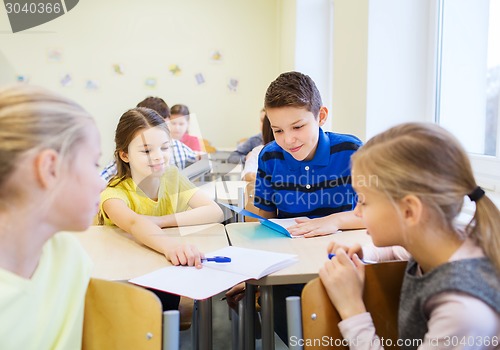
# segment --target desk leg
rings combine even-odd
[[[245,306],[244,319],[244,332],[245,346],[245,350],[255,350],[255,289],[255,285],[249,284],[247,282],[246,287],[244,301]]]
[[[212,350],[212,298],[207,299],[198,301],[198,308],[200,320],[198,342],[199,340],[199,350]]]
[[[262,325],[262,350],[275,350],[274,333],[274,326],[273,303],[273,286],[260,286],[261,296],[261,303]]]

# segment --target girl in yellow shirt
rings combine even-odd
[[[222,221],[223,213],[219,206],[203,192],[199,190],[173,166],[169,166],[170,150],[170,138],[168,128],[163,118],[151,109],[139,107],[125,112],[118,123],[115,136],[115,159],[117,163],[117,175],[111,179],[107,188],[101,193],[100,214],[100,223],[117,226],[130,233],[142,243],[163,254],[173,265],[185,265],[201,267],[201,254],[194,245],[180,245],[170,238],[164,235],[160,228],[211,223]]]

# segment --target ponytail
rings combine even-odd
[[[473,218],[466,228],[470,238],[476,241],[478,245],[482,248],[486,255],[495,267],[500,276],[500,212],[496,205],[491,200],[488,196],[484,195],[481,198],[476,200],[476,210]]]

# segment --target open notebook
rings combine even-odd
[[[225,203],[217,202],[221,205],[224,206],[241,215],[247,216],[258,219],[261,224],[274,230],[278,232],[287,237],[294,238],[301,237],[303,236],[293,236],[288,232],[287,228],[296,224],[295,219],[308,218],[306,217],[302,217],[282,219],[277,219],[275,218],[271,219],[267,219],[259,215],[237,206],[231,205]]]
[[[229,246],[206,254],[205,257],[220,256],[226,256],[231,258],[231,262],[227,263],[203,262],[203,269],[184,266],[172,266],[163,268],[139,277],[129,280],[129,282],[146,287],[188,297],[193,299],[200,300],[208,298],[232,287],[241,282],[251,279],[258,279],[284,268],[298,261],[295,255]]]

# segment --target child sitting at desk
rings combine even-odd
[[[318,272],[332,302],[343,320],[337,325],[352,349],[381,349],[370,314],[366,312],[363,300],[364,267],[361,258],[380,261],[397,259],[407,251],[411,256],[403,281],[398,319],[400,340],[413,344],[402,349],[413,349],[497,349],[500,330],[500,211],[475,182],[468,156],[454,137],[439,126],[432,124],[409,123],[394,127],[372,138],[353,157],[352,182],[359,199],[354,213],[363,219],[375,246],[384,248],[367,247],[361,251],[359,245],[349,248],[331,244],[328,250],[337,254]],[[475,215],[465,228],[459,228],[455,221],[461,210],[465,196],[475,203]]]
[[[324,132],[321,127],[328,117],[328,110],[322,103],[320,94],[313,80],[308,76],[298,72],[289,72],[282,74],[270,84],[265,95],[265,107],[275,139],[260,151],[255,190],[254,204],[259,210],[259,214],[266,218],[288,218],[305,216],[309,219],[296,220],[297,224],[288,228],[292,235],[311,237],[333,233],[340,229],[352,229],[364,227],[362,221],[353,215],[355,193],[352,189],[350,178],[350,157],[361,146],[361,142],[356,136]],[[285,303],[286,296],[300,295],[303,285],[273,286],[274,301],[275,331],[286,344],[287,342]],[[230,298],[239,291],[234,287],[228,294]]]
[[[83,231],[91,224],[97,210],[99,194],[105,185],[98,172],[98,163],[100,156],[100,140],[98,130],[91,116],[75,103],[45,90],[28,85],[20,85],[0,89],[0,199],[0,350],[34,349],[81,349],[85,297],[91,271],[91,261],[75,238],[59,231]]]
[[[269,119],[265,115],[262,121],[262,140],[263,144],[259,145],[254,148],[247,154],[245,164],[241,176],[242,180],[252,182],[256,180],[256,176],[258,167],[258,163],[259,155],[264,146],[270,142],[274,140],[274,135],[270,126]]]
[[[115,138],[116,146],[115,155],[118,173],[110,181],[107,188],[101,193],[99,222],[108,225],[114,224],[130,233],[142,243],[165,255],[167,259],[175,265],[201,266],[200,253],[196,247],[176,244],[169,238],[162,234],[161,228],[168,227],[214,223],[222,220],[222,209],[204,193],[200,191],[179,172],[178,168],[169,165],[169,146],[170,140],[168,128],[164,120],[152,109],[138,107],[125,112],[121,117],[117,126]]]
[[[274,134],[275,140],[264,147],[259,156],[259,162],[255,188],[255,206],[260,209],[258,214],[267,218],[287,218],[304,216],[310,219],[297,220],[297,224],[288,229],[292,235],[301,235],[308,237],[333,233],[340,229],[352,229],[362,227],[362,222],[352,214],[355,195],[350,182],[350,156],[361,146],[361,141],[354,136],[322,131],[321,127],[326,121],[329,112],[322,103],[320,94],[313,80],[308,76],[298,72],[282,73],[268,88],[265,97],[265,108]]]
[[[167,120],[168,120],[169,129],[171,134],[171,137],[182,142],[194,151],[197,152],[201,152],[202,150],[200,140],[195,136],[190,135],[188,131],[189,127],[190,117],[190,113],[188,107],[181,104],[177,104],[172,106],[170,110],[170,115]]]
[[[178,167],[179,169],[183,169],[196,162],[198,157],[195,152],[179,140],[171,139],[171,155],[172,155],[170,163]],[[170,116],[170,110],[167,104],[162,98],[150,96],[138,103],[136,107],[143,107],[153,109],[162,117],[167,121]],[[116,174],[117,170],[115,160],[114,160],[104,168],[101,173],[101,177],[107,182]]]

